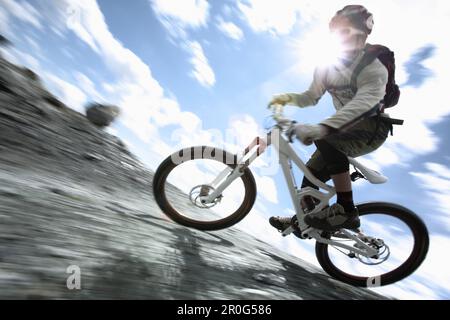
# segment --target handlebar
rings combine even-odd
[[[279,104],[274,104],[276,105],[271,106],[272,111],[273,111],[272,115],[272,119],[276,122],[276,127],[277,127],[282,130],[281,131],[285,133],[289,141],[289,142],[293,143],[293,130],[297,122],[294,120],[289,119],[284,117],[283,112],[284,106]]]
[[[283,113],[283,109],[284,105],[276,104],[271,107],[273,111],[272,116],[272,117],[276,122],[279,127],[284,131],[286,131],[297,121],[294,121],[290,119],[284,117]]]

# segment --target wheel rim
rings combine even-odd
[[[174,166],[166,176],[163,189],[163,194],[167,203],[172,211],[182,219],[189,222],[197,224],[207,224],[218,223],[239,213],[246,204],[246,190],[245,181],[241,178],[235,179],[231,185],[227,187],[213,203],[202,205],[199,199],[201,189],[207,189],[209,194],[216,189],[210,184],[223,170],[228,168],[229,173],[232,171],[232,167],[221,162],[209,159],[194,159]]]
[[[384,212],[383,206],[372,205],[370,208],[363,206],[360,216],[362,228],[365,234],[383,235],[385,242],[389,248],[389,256],[387,261],[376,266],[366,266],[358,260],[358,256],[350,258],[339,252],[334,252],[334,248],[329,245],[317,243],[316,252],[318,259],[324,270],[334,277],[342,281],[359,286],[380,286],[389,284],[402,279],[412,273],[421,263],[425,257],[428,247],[428,235],[425,227],[419,218],[413,214],[402,211],[399,206],[393,208],[389,208],[388,212]],[[376,215],[377,211],[381,211],[382,221],[373,219]],[[388,232],[396,236],[386,235]]]

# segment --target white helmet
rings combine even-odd
[[[365,32],[366,34],[370,34],[372,31],[374,23],[373,16],[364,6],[358,5],[349,5],[340,10],[339,10],[331,20],[329,24],[330,31],[338,27],[340,23],[340,19],[344,17],[348,18],[354,27]]]

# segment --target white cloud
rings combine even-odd
[[[216,80],[214,72],[209,63],[199,42],[188,40],[188,31],[191,29],[197,29],[206,26],[209,16],[210,4],[205,0],[150,0],[151,5],[157,17],[169,34],[175,39],[174,44],[179,45],[190,55],[189,61],[193,67],[193,69],[190,75],[199,82],[202,86],[209,87],[213,86]]]
[[[400,282],[384,287],[374,289],[376,292],[401,299],[450,299],[450,291],[447,284],[450,283],[450,273],[445,262],[448,257],[447,251],[450,244],[450,239],[444,236],[432,235],[430,238],[430,249],[424,262],[413,275]]]
[[[131,90],[135,93],[141,93],[145,92],[152,95],[155,98],[162,97],[163,90],[156,80],[152,77],[150,69],[144,62],[131,51],[123,46],[110,32],[106,23],[103,15],[96,2],[83,0],[71,4],[76,14],[77,18],[73,18],[71,22],[66,26],[77,35],[82,40],[89,44],[94,51],[101,55],[107,65],[120,79],[120,86],[124,89]],[[65,15],[70,14],[62,11]]]
[[[6,36],[10,37],[13,33],[11,29],[11,28],[9,20],[9,16],[7,12],[1,8],[0,9],[0,30],[2,30],[3,35]]]
[[[242,30],[235,24],[231,22],[225,22],[222,18],[218,18],[217,27],[228,37],[235,40],[240,41],[244,38],[244,35]]]
[[[449,179],[450,179],[450,168],[448,168],[443,165],[435,163],[426,163],[425,165],[427,168],[429,170],[435,174],[439,175],[444,178]]]
[[[209,3],[205,0],[151,0],[153,8],[157,14],[163,16],[172,18],[177,20],[184,25],[194,27],[204,26],[207,21],[209,9]]]
[[[432,235],[430,238],[430,248],[426,259],[421,267],[417,270],[417,276],[421,276],[423,279],[423,283],[432,289],[440,288],[442,290],[447,292],[445,299],[450,299],[450,291],[447,284],[450,283],[450,272],[445,262],[448,258],[448,248],[450,244],[450,240],[447,236]]]
[[[79,88],[68,82],[50,73],[43,73],[44,80],[49,84],[51,89],[53,89],[57,96],[66,104],[80,113],[84,113],[84,104],[86,101],[86,96]]]
[[[440,164],[434,163],[426,163],[427,172],[410,172],[417,180],[421,188],[426,190],[426,192],[429,198],[433,199],[434,208],[440,211],[441,215],[436,215],[434,218],[440,220],[447,229],[450,230],[450,169]]]
[[[88,16],[85,15],[87,11],[78,10],[79,14],[72,16],[68,17],[67,24],[70,29],[82,40],[87,44],[97,53],[99,53],[99,49],[96,43],[95,39],[95,35],[91,34],[89,29],[91,29],[89,25],[85,25],[83,20],[90,20]]]
[[[5,58],[14,63],[20,65],[22,65],[30,69],[35,70],[35,71],[40,70],[40,65],[39,61],[34,57],[36,56],[31,55],[13,47],[10,47],[6,48],[0,48],[0,52],[5,56]]]
[[[423,186],[429,190],[436,191],[446,191],[450,190],[450,180],[447,179],[443,177],[438,174],[430,172],[428,173],[424,173],[412,172],[411,174],[416,177],[420,179],[424,184],[425,185]]]
[[[115,76],[117,82],[103,85],[104,88],[109,88],[113,94],[108,96],[109,102],[119,105],[122,109],[122,122],[133,131],[144,141],[149,141],[158,137],[157,127],[151,120],[162,112],[163,107],[168,99],[164,97],[163,89],[152,76],[150,68],[130,50],[126,48],[112,35],[96,2],[85,1],[59,3],[59,10],[54,9],[53,13],[58,15],[51,20],[57,24],[69,20],[64,26],[75,33],[80,39],[88,44],[99,55]],[[65,95],[79,100],[83,100],[79,90],[77,92],[70,86],[61,81],[57,81]],[[92,82],[85,76],[78,74],[81,84],[86,92],[95,96],[99,95]],[[173,100],[174,108],[179,111],[178,104]],[[58,24],[59,29],[63,27]]]
[[[186,38],[186,29],[191,28],[195,29],[206,25],[209,15],[209,10],[210,6],[206,0],[150,0],[151,5],[158,18],[163,25],[172,36]]]
[[[79,86],[89,97],[89,98],[94,100],[98,102],[105,101],[103,97],[97,90],[94,83],[93,83],[91,79],[84,74],[80,72],[75,72],[75,77]]]
[[[406,87],[401,89],[402,93],[399,104],[393,108],[387,111],[393,117],[404,119],[406,123],[402,126],[394,126],[394,136],[389,138],[384,147],[397,154],[400,163],[407,162],[416,156],[431,153],[437,151],[439,139],[434,132],[430,129],[430,125],[437,123],[450,113],[450,108],[446,102],[445,92],[447,84],[450,80],[450,71],[444,67],[447,63],[447,58],[450,54],[450,48],[445,30],[442,26],[447,25],[450,8],[450,3],[442,1],[433,1],[426,4],[419,1],[412,3],[415,5],[408,5],[403,1],[393,1],[386,4],[367,3],[367,7],[374,13],[376,22],[374,32],[369,39],[373,43],[384,43],[396,51],[397,77],[399,83],[403,83],[406,78],[404,64],[416,50],[426,45],[432,44],[437,47],[436,55],[425,62],[427,67],[433,70],[434,76],[430,78],[419,88]],[[398,24],[398,16],[394,13],[404,9],[403,14],[408,17],[408,21],[420,21],[420,24]],[[407,42],[402,39],[406,34],[410,35]],[[384,165],[383,160],[379,159],[380,165]],[[390,6],[387,11],[385,5]]]
[[[255,119],[251,115],[245,114],[238,114],[230,118],[229,124],[229,128],[235,135],[237,140],[236,144],[241,146],[241,148],[245,147],[257,136],[261,134],[261,129]]]
[[[239,1],[237,5],[242,15],[243,20],[247,22],[252,29],[256,32],[269,32],[275,35],[284,35],[289,33],[292,29],[297,20],[298,5],[296,3],[297,1],[288,0],[268,1],[248,0],[246,1]]]
[[[259,176],[255,176],[257,187],[258,192],[267,200],[270,202],[277,204],[278,202],[277,188],[275,182],[272,178],[265,176],[261,177]]]
[[[5,0],[0,0],[0,4],[6,11],[22,21],[30,24],[39,29],[42,29],[42,25],[40,20],[41,16],[39,12],[29,3],[23,1]]]
[[[398,165],[402,164],[400,157],[395,151],[389,148],[383,146],[372,153],[371,152],[371,157],[372,161],[378,164],[381,163],[385,166],[394,165],[394,164]]]
[[[201,85],[206,87],[210,87],[214,85],[216,80],[214,72],[209,63],[204,53],[203,49],[199,43],[195,41],[187,42],[187,49],[192,55],[190,59],[191,64],[192,64],[194,69],[191,74]]]

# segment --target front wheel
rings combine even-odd
[[[153,190],[156,202],[164,213],[175,222],[188,227],[207,231],[223,229],[232,226],[244,218],[252,208],[256,198],[256,185],[253,175],[249,169],[245,168],[242,175],[234,180],[212,203],[202,203],[202,197],[212,194],[220,183],[229,176],[237,164],[237,156],[216,147],[198,146],[180,150],[165,159],[156,170],[153,181]]]
[[[316,256],[324,271],[336,279],[355,286],[364,287],[371,287],[388,285],[403,279],[413,273],[425,259],[429,246],[429,237],[427,229],[422,220],[414,213],[406,208],[392,203],[372,202],[357,205],[360,215],[362,231],[366,238],[369,245],[377,248],[379,254],[373,257],[363,257],[349,250],[340,247],[318,242],[316,244]],[[334,241],[349,244],[357,247],[358,245],[340,232],[326,234],[327,238]]]

